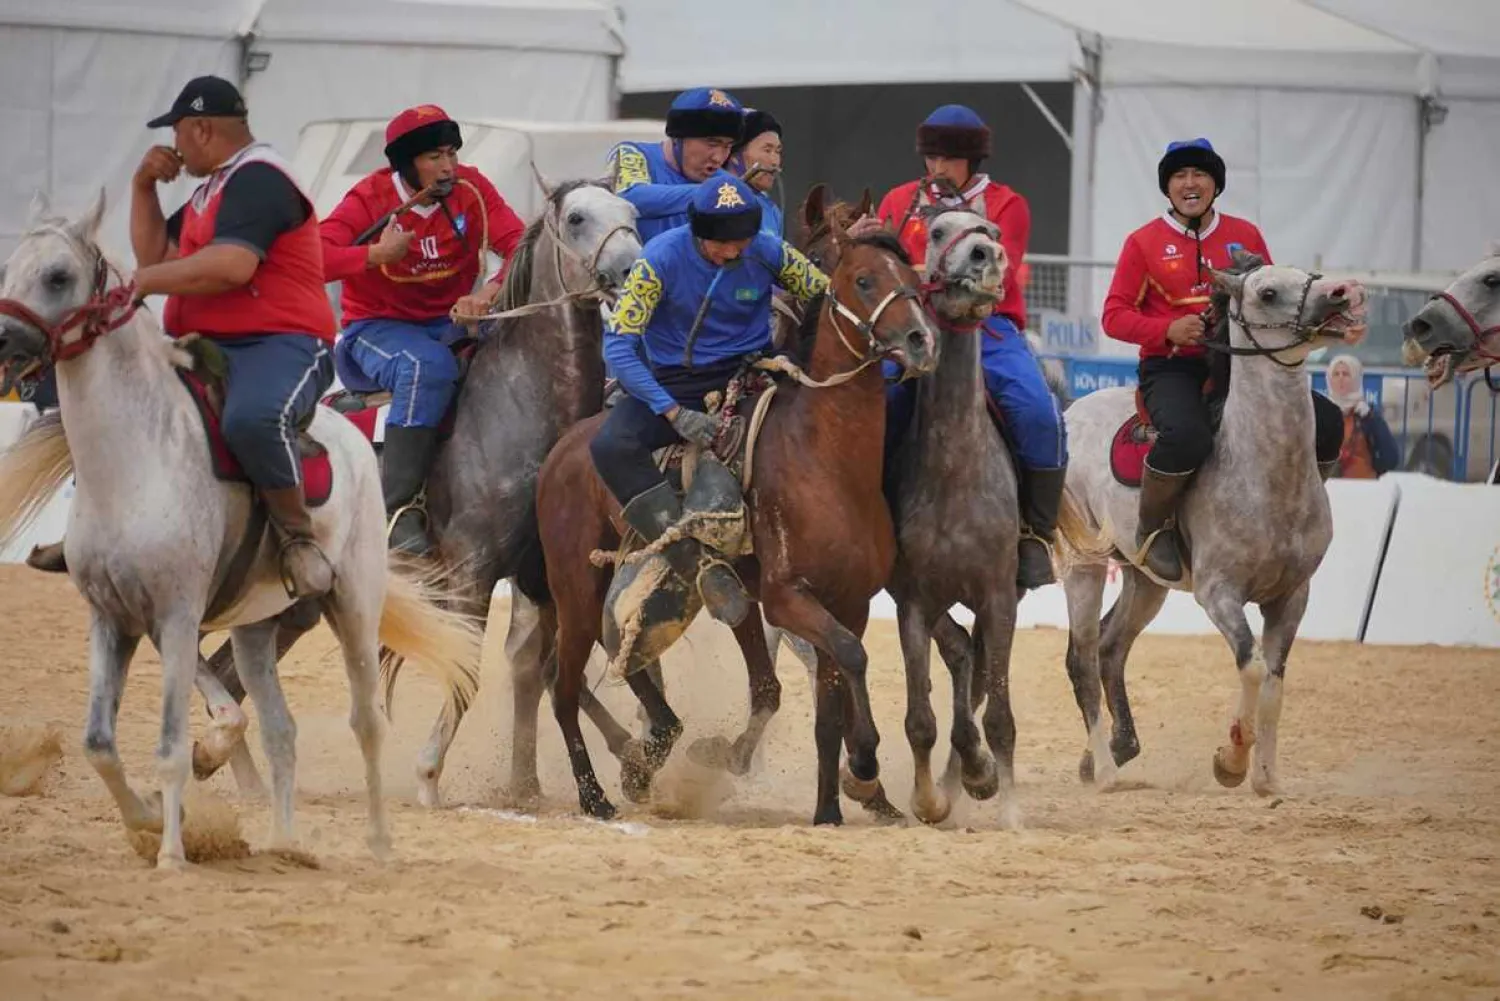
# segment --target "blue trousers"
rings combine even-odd
[[[222,425],[224,438],[250,480],[259,489],[273,490],[298,486],[301,481],[301,465],[296,442],[296,426],[310,414],[333,380],[333,363],[325,343],[309,335],[281,333],[218,340],[228,364]]]
[[[393,398],[387,418],[391,426],[438,428],[456,394],[461,369],[449,346],[464,335],[464,329],[444,318],[427,321],[371,319],[357,321],[345,328],[336,348],[336,366],[341,383],[356,392],[389,391]]]
[[[1003,432],[1019,464],[1026,469],[1055,469],[1065,467],[1068,461],[1066,431],[1060,405],[1045,382],[1043,372],[1026,339],[1010,319],[994,315],[975,334],[981,338],[981,363],[986,391],[1004,417]],[[915,381],[889,384],[887,391],[887,448],[903,435],[913,416],[916,396]],[[899,378],[901,371],[897,364],[887,360],[882,368],[889,380]]]

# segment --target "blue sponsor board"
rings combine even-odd
[[[1383,375],[1366,373],[1363,377],[1363,394],[1366,402],[1377,411],[1381,409],[1383,387],[1385,379]],[[1318,392],[1328,396],[1327,375],[1325,371],[1312,371],[1312,388]]]
[[[1117,361],[1069,359],[1066,363],[1070,392],[1075,399],[1101,389],[1121,387],[1133,387],[1138,384],[1137,365],[1136,361],[1123,359]]]

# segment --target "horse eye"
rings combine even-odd
[[[584,221],[584,216],[579,211],[575,211],[568,214],[567,221],[570,226],[577,227],[582,225]]]
[[[870,289],[871,285],[870,279],[865,275],[861,275],[856,278],[856,284],[859,289],[863,291],[867,291]]]
[[[1483,283],[1486,288],[1492,289],[1500,288],[1500,272],[1493,272],[1484,276]]]
[[[1270,288],[1262,290],[1259,294],[1259,298],[1261,302],[1269,304],[1275,302],[1277,298],[1276,290]]]
[[[933,238],[940,241],[946,237],[946,231],[941,228],[935,228],[932,233]]]
[[[55,291],[59,291],[66,288],[72,281],[72,276],[66,269],[53,269],[46,274],[44,280],[46,285],[51,289]]]

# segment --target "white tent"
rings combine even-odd
[[[627,93],[711,84],[733,88],[821,86],[835,84],[1077,81],[1070,127],[1073,169],[1069,247],[1075,257],[1114,259],[1126,232],[1162,208],[1153,168],[1168,140],[1210,136],[1231,166],[1225,209],[1257,219],[1280,258],[1330,268],[1400,270],[1448,269],[1473,261],[1489,237],[1500,236],[1500,189],[1474,178],[1500,159],[1500,21],[1495,0],[1270,0],[1199,5],[1190,11],[1163,0],[938,0],[919,9],[890,0],[829,0],[814,7],[798,0],[766,0],[755,7],[756,32],[726,31],[720,9],[665,0],[621,0],[627,49],[621,80]],[[856,127],[907,132],[912,123],[874,120]],[[840,130],[836,142],[859,145],[861,134]],[[816,100],[816,89],[795,91],[797,102]]]
[[[509,117],[568,121],[611,118],[616,64],[623,50],[614,9],[595,0],[509,0],[485,4],[391,0],[117,0],[0,0],[0,83],[6,96],[0,122],[6,141],[0,175],[0,255],[7,253],[24,225],[32,192],[46,190],[59,210],[77,213],[103,185],[111,200],[104,241],[119,252],[128,249],[128,180],[147,147],[169,135],[146,130],[144,122],[167,108],[184,82],[195,75],[213,73],[242,83],[256,135],[292,154],[303,124],[332,117],[386,118],[405,106],[431,101],[464,118]],[[169,207],[184,199],[190,183],[183,179],[162,195]]]

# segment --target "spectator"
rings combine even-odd
[[[1342,354],[1332,359],[1327,373],[1328,395],[1339,406],[1344,418],[1344,439],[1339,457],[1336,475],[1342,478],[1375,479],[1399,465],[1400,452],[1393,435],[1378,409],[1374,408],[1364,399],[1362,363],[1352,355]]]

